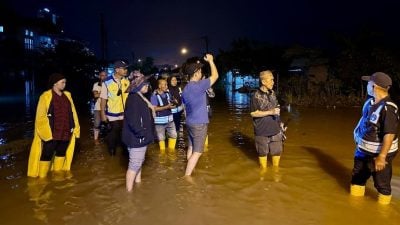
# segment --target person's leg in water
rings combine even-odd
[[[96,145],[100,143],[99,141],[100,125],[101,123],[100,112],[99,110],[95,110],[94,113],[94,132],[93,130],[94,141]]]
[[[185,172],[185,176],[191,176],[192,173],[197,164],[198,161],[204,149],[205,138],[207,134],[207,124],[202,124],[200,125],[188,125],[188,129],[190,137],[191,137],[192,145],[192,152],[189,157],[189,153],[188,155],[188,161],[187,166]]]
[[[145,147],[133,148],[128,148],[129,154],[129,163],[128,168],[126,174],[126,189],[128,192],[132,191],[134,183],[134,182],[138,183],[141,182],[141,168],[145,158],[145,154],[146,152],[147,146],[143,146]]]

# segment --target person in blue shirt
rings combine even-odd
[[[208,79],[203,79],[202,68],[203,64],[198,62],[194,63],[190,63],[185,66],[183,70],[184,73],[189,76],[189,82],[185,87],[183,91],[182,96],[186,112],[186,125],[188,132],[189,140],[192,144],[188,147],[187,157],[188,161],[185,172],[185,176],[190,176],[204,150],[205,140],[207,135],[207,131],[209,120],[207,108],[207,90],[218,80],[218,72],[212,55],[207,53],[203,60],[209,63],[211,70],[211,75]]]

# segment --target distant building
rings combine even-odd
[[[0,89],[7,91],[7,89],[14,90],[25,87],[14,81],[19,81],[23,80],[34,81],[35,68],[41,67],[38,62],[39,56],[45,52],[55,51],[59,43],[69,42],[73,44],[78,43],[82,46],[82,50],[87,55],[95,55],[86,47],[86,43],[65,36],[63,29],[63,22],[62,18],[48,8],[43,8],[39,9],[34,17],[27,17],[19,15],[16,11],[5,4],[0,3],[0,77],[3,81],[0,85]],[[11,87],[6,83],[13,83],[18,87]],[[28,85],[33,87],[35,85]]]

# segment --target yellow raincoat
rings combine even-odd
[[[51,103],[52,95],[52,89],[46,91],[40,96],[37,108],[36,116],[35,121],[35,125],[34,136],[31,148],[28,164],[28,170],[27,175],[30,177],[39,177],[39,163],[42,151],[42,141],[48,141],[53,139],[49,119],[47,115]],[[80,137],[80,127],[75,107],[70,92],[64,91],[65,96],[70,100],[71,106],[75,126],[72,134],[70,142],[66,151],[65,161],[63,165],[62,170],[66,171],[70,170],[71,165],[74,152],[75,144],[75,139]]]

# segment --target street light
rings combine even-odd
[[[181,54],[185,55],[185,54],[189,53],[188,52],[187,48],[183,47],[181,50]]]

